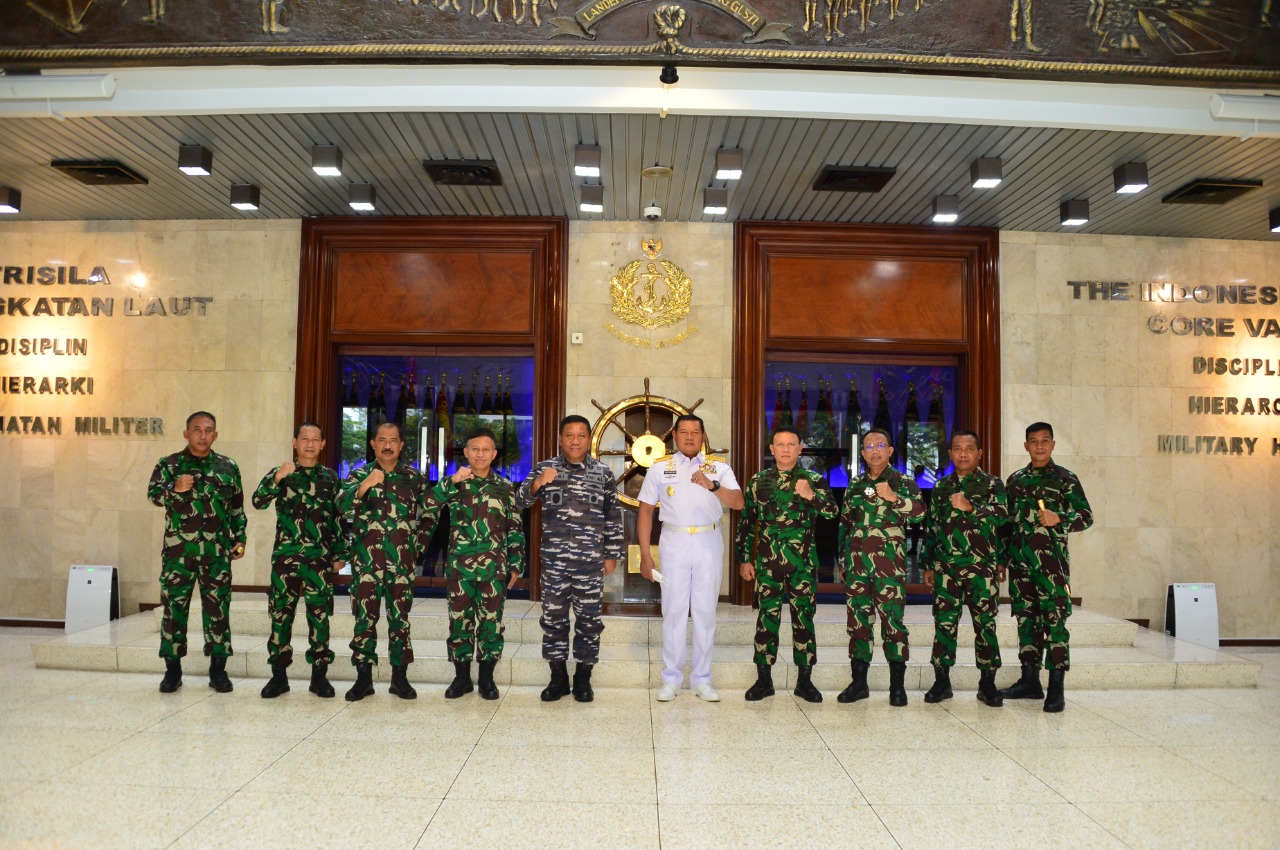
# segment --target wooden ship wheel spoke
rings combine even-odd
[[[601,412],[592,429],[590,453],[598,459],[622,458],[622,470],[615,469],[619,500],[632,509],[638,508],[638,495],[645,471],[659,458],[674,452],[673,436],[677,417],[694,411],[704,401],[701,397],[689,408],[669,398],[650,393],[650,378],[644,378],[644,394],[624,398],[607,407],[594,399],[591,403]],[[613,427],[622,433],[624,443],[621,449],[607,440],[613,433]]]

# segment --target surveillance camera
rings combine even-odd
[[[644,216],[646,220],[651,222],[661,220],[662,216],[662,207],[654,205],[656,206],[648,206],[644,208]]]

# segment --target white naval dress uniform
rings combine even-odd
[[[712,656],[725,544],[720,529],[724,508],[716,495],[690,478],[701,467],[709,479],[728,489],[741,489],[733,472],[723,458],[699,454],[692,459],[678,452],[655,461],[648,469],[638,499],[647,504],[661,506],[655,517],[662,522],[658,570],[662,574],[661,599],[663,618],[663,682],[681,687],[686,650],[686,628],[692,614],[693,659],[690,680],[691,688],[710,683]]]

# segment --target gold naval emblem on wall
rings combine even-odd
[[[633,260],[619,269],[609,280],[612,312],[619,320],[651,331],[680,323],[688,317],[691,309],[693,284],[682,268],[672,261],[658,258],[663,246],[662,239],[652,238],[643,239],[641,247],[645,257]],[[603,327],[620,340],[643,348],[662,348],[678,344],[697,331],[696,325],[691,324],[677,335],[657,341],[631,336],[610,322]]]

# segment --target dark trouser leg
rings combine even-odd
[[[309,647],[305,657],[308,664],[326,666],[333,662],[335,656],[329,646],[330,625],[329,615],[333,605],[333,588],[329,574],[332,563],[322,560],[316,560],[303,565],[299,571],[302,581],[302,590],[308,625]]]
[[[540,624],[543,632],[542,657],[549,661],[567,661],[569,652],[569,629],[570,577],[564,564],[547,561],[542,564],[541,576],[542,592]]]
[[[389,657],[392,667],[403,667],[413,662],[414,658],[411,642],[409,616],[412,605],[413,568],[411,564],[407,568],[401,567],[394,570],[388,569],[387,600]]]
[[[776,661],[780,624],[780,615],[784,592],[782,582],[767,569],[757,568],[755,578],[759,606],[754,644],[754,663],[758,666],[772,666]]]
[[[187,634],[190,601],[196,581],[195,574],[185,559],[172,559],[163,561],[160,582],[163,613],[159,656],[168,659],[176,659],[187,655]]]
[[[231,567],[229,559],[212,558],[202,564],[198,574],[205,642],[205,654],[211,657],[228,657],[233,653],[229,623],[229,606],[231,594]]]
[[[270,665],[288,667],[292,661],[291,631],[297,605],[302,594],[302,578],[299,571],[301,565],[284,561],[273,564],[269,602],[269,611],[271,622],[271,632],[268,642],[268,658]]]
[[[350,645],[353,665],[377,663],[377,639],[376,626],[380,616],[382,578],[385,571],[354,565],[349,592],[355,622]]]
[[[587,571],[581,571],[573,578],[571,599],[575,620],[573,643],[573,657],[581,664],[594,664],[598,661],[601,635],[604,629],[602,617],[604,576],[602,570],[593,566]]]
[[[960,595],[962,591],[959,582],[949,568],[935,570],[935,580],[933,590],[933,609],[935,632],[931,662],[934,667],[950,667],[955,665],[957,638],[957,631],[961,608]]]

